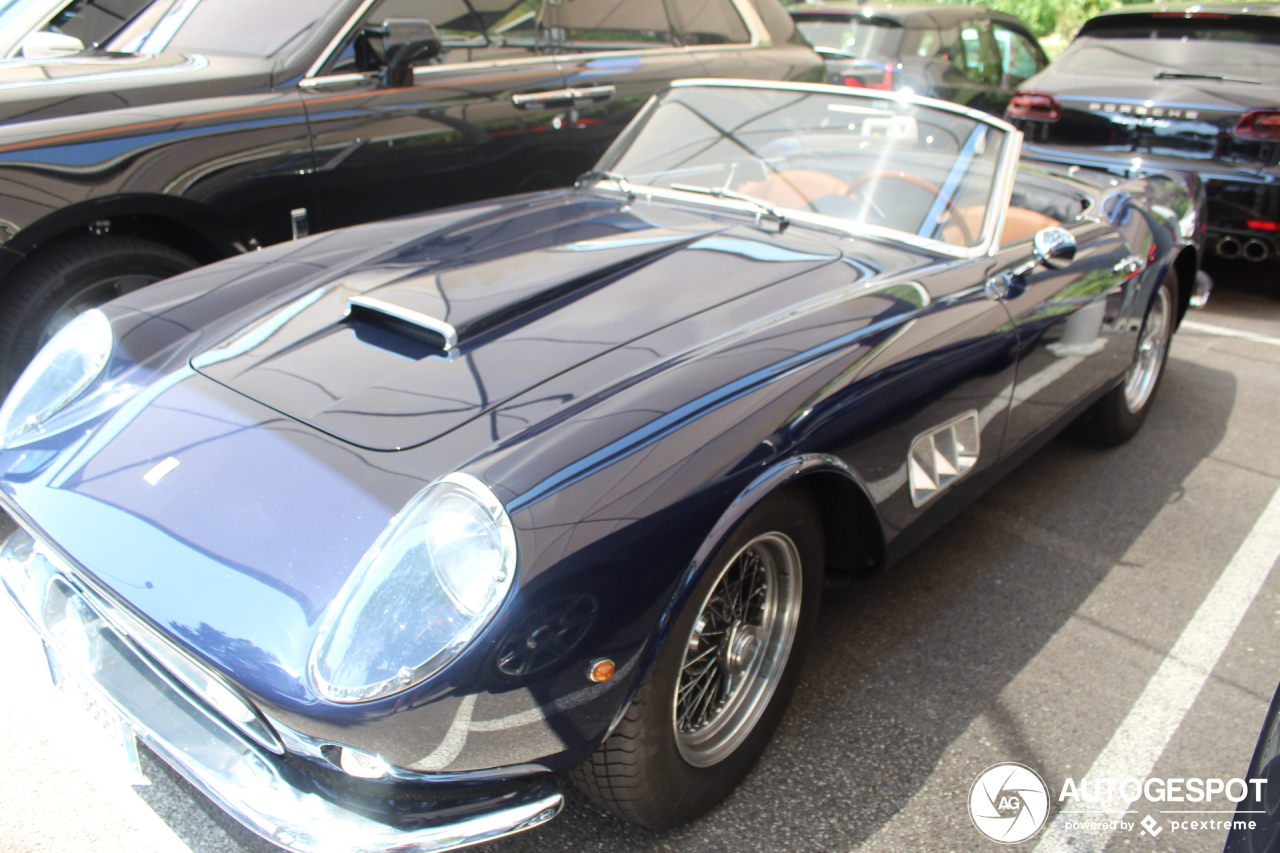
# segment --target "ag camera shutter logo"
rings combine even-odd
[[[1048,817],[1049,805],[1048,787],[1038,773],[1022,764],[1006,762],[993,765],[978,775],[970,789],[968,805],[971,819],[978,831],[989,840],[1004,844],[1020,843],[1036,835],[1043,827]]]

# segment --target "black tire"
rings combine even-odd
[[[75,315],[126,293],[193,268],[198,264],[186,255],[167,246],[144,239],[121,235],[83,235],[50,243],[39,250],[15,270],[5,283],[0,312],[0,384],[7,390],[41,346]]]
[[[1118,385],[1091,407],[1080,419],[1079,428],[1085,436],[1099,445],[1109,447],[1125,443],[1137,433],[1149,414],[1164,373],[1171,338],[1177,319],[1178,281],[1176,271],[1170,268],[1160,286],[1153,295],[1146,309],[1133,362]],[[1140,394],[1135,393],[1135,375],[1144,375],[1144,349],[1149,337],[1158,348],[1158,356],[1149,362],[1154,374]],[[1153,327],[1156,322],[1161,324],[1157,332]]]
[[[823,581],[823,543],[819,513],[813,498],[803,488],[791,487],[771,497],[741,522],[689,598],[651,670],[617,728],[594,755],[570,775],[579,789],[601,809],[630,822],[653,829],[665,829],[691,821],[724,800],[750,771],[769,742],[784,713],[799,676],[805,650],[816,619]],[[676,704],[682,675],[688,678],[685,655],[701,648],[692,641],[695,624],[712,593],[733,587],[732,577],[753,559],[754,549],[785,546],[783,539],[791,541],[799,563],[799,609],[788,654],[777,653],[778,666],[768,667],[772,646],[766,641],[746,646],[762,650],[758,674],[772,669],[772,689],[756,702],[758,717],[747,713],[736,737],[721,737],[727,753],[708,766],[694,766],[685,756],[691,747],[678,744],[677,713],[689,706]],[[738,630],[722,632],[721,649],[711,659],[725,661],[727,638],[740,635]],[[726,586],[716,587],[722,577],[729,579]],[[732,699],[718,707],[733,707]]]

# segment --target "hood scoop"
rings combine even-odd
[[[595,292],[706,234],[651,228],[524,251],[468,264],[382,262],[348,272],[263,317],[192,359],[193,366],[205,375],[278,410],[359,445],[390,451],[429,440],[542,379],[626,341],[594,340],[587,327],[576,335],[557,329],[556,340],[540,341],[536,328],[564,314],[590,311],[578,305]]]
[[[447,353],[458,346],[458,333],[449,323],[404,306],[370,296],[358,295],[348,298],[347,316],[357,323],[362,323],[403,337]]]

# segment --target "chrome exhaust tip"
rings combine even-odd
[[[1242,250],[1242,254],[1245,259],[1255,263],[1264,261],[1271,255],[1271,248],[1266,242],[1257,238],[1251,238],[1244,246]]]
[[[1242,249],[1240,242],[1234,237],[1230,236],[1224,236],[1217,241],[1215,248],[1218,255],[1227,259],[1236,259],[1240,257]]]

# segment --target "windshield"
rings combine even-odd
[[[743,194],[790,214],[830,216],[849,226],[873,226],[961,246],[981,243],[1007,133],[994,126],[958,113],[882,97],[820,93],[797,90],[719,86],[690,86],[671,89],[645,114],[645,118],[599,165],[637,187],[672,188],[690,187]]]
[[[832,14],[806,13],[793,16],[800,31],[816,48],[848,55],[857,58],[897,55],[903,29],[900,23],[888,18]]]
[[[146,53],[169,52],[273,58],[285,47],[304,35],[325,16],[338,0],[322,2],[262,2],[258,0],[155,0],[127,26],[115,34],[105,48],[112,51]]]

